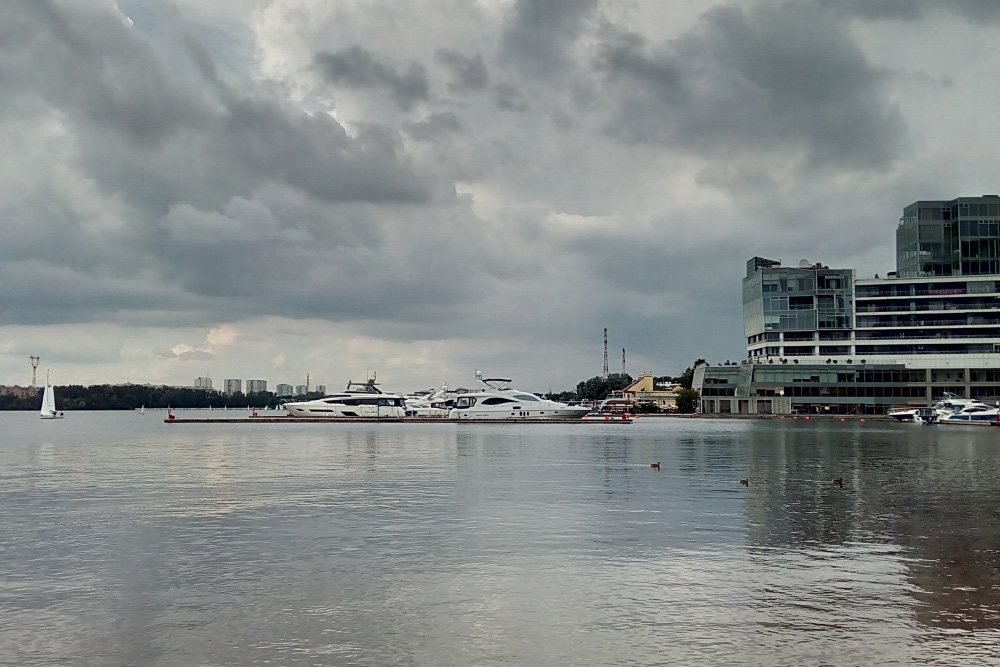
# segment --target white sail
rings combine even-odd
[[[50,370],[47,370],[46,379],[46,384],[43,391],[43,395],[42,404],[40,410],[40,417],[44,419],[53,419],[62,417],[56,410],[55,403],[54,391],[51,383]]]

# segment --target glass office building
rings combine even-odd
[[[763,257],[750,258],[742,285],[747,359],[738,366],[704,366],[696,370],[696,387],[701,393],[704,412],[779,412],[884,413],[896,408],[929,405],[948,393],[992,402],[1000,399],[1000,196],[984,196],[941,201],[918,201],[906,207],[897,229],[897,266],[883,278],[857,278],[854,269],[835,269],[803,260],[793,268]]]
[[[743,299],[745,332],[749,359],[776,357],[810,357],[850,353],[846,345],[853,327],[853,293],[855,278],[854,269],[831,269],[820,264],[812,265],[804,261],[797,268],[783,267],[778,261],[755,257],[747,262],[747,274],[743,281]]]
[[[1000,194],[978,197],[963,197],[948,201],[917,201],[905,208],[896,230],[897,272],[900,277],[975,276],[1000,274]]]

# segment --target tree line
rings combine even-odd
[[[127,385],[54,386],[57,410],[129,410],[141,408],[184,408],[263,407],[277,404],[280,398],[272,392],[258,392],[246,394],[239,392],[227,396],[210,389],[162,386]],[[41,388],[36,395],[23,398],[12,395],[0,395],[0,410],[39,410],[41,402]],[[312,392],[303,396],[297,396],[294,400],[310,400],[323,397],[320,393]]]

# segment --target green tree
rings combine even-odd
[[[600,376],[596,376],[585,381],[581,382],[577,385],[577,396],[582,400],[602,400],[606,398],[614,391],[620,391],[632,383],[633,381],[632,377],[627,374],[609,374],[608,378],[604,378]]]
[[[684,413],[693,413],[697,411],[700,400],[700,395],[698,391],[690,388],[683,388],[678,393],[676,400],[676,404],[679,412]]]

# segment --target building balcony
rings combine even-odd
[[[981,311],[1000,310],[1000,302],[993,304],[949,304],[942,306],[935,306],[914,304],[882,306],[863,305],[859,304],[856,309],[856,313],[897,313],[920,312],[974,312]]]
[[[965,321],[964,322],[951,320],[923,319],[911,322],[867,322],[859,318],[857,325],[857,329],[876,328],[902,328],[925,327],[958,327],[981,326],[995,326],[1000,324],[1000,318],[975,318],[980,321],[973,322]]]

